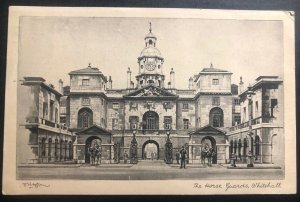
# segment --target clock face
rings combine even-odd
[[[156,65],[154,61],[148,61],[145,65],[147,70],[149,71],[153,71],[155,69]]]

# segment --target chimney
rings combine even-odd
[[[242,81],[242,77],[240,77],[240,81],[238,90],[238,94],[241,94],[244,90],[244,82]]]
[[[191,76],[189,79],[189,90],[192,90],[193,88],[193,78]]]
[[[130,67],[128,67],[127,74],[127,88],[129,89],[131,86],[131,72]]]
[[[171,88],[173,88],[174,90],[175,86],[175,73],[173,69],[174,68],[171,68],[170,75]]]
[[[63,95],[64,92],[63,87],[63,83],[62,79],[59,79],[59,92]]]
[[[109,76],[108,85],[108,89],[112,89],[112,81],[111,76]]]

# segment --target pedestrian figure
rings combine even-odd
[[[124,155],[124,164],[127,164],[128,155],[126,150],[125,152]]]
[[[154,160],[154,155],[155,155],[153,151],[151,154],[151,160]]]
[[[180,149],[181,161],[181,168],[180,166],[181,170],[183,167],[185,170],[186,166],[186,159],[187,151],[183,145],[181,151]]]
[[[179,164],[180,156],[179,150],[176,150],[176,153],[175,153],[177,164]]]

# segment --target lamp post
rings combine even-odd
[[[271,164],[273,164],[273,137],[277,135],[278,134],[273,134],[271,137]]]
[[[132,133],[133,131],[133,136],[130,147],[130,163],[133,164],[137,164],[138,160],[137,155],[137,143],[136,138],[135,136],[137,131],[136,130],[136,124],[134,124],[132,130],[133,130]]]
[[[251,90],[251,86],[249,86],[247,91],[246,94],[248,101],[248,107],[249,123],[249,129],[248,134],[250,138],[250,147],[248,154],[247,167],[254,167],[253,155],[253,151],[252,149],[253,145],[253,141],[252,134],[253,136],[252,127],[252,100],[253,96],[255,93]]]
[[[172,149],[173,151],[172,142],[170,140],[170,131],[171,129],[169,125],[166,128],[166,132],[167,138],[165,146],[165,160],[167,164],[172,164],[173,162],[173,153]]]

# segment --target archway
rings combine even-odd
[[[143,119],[143,129],[146,130],[155,130],[159,129],[159,117],[157,113],[153,111],[149,111],[145,113],[144,112]]]
[[[149,140],[145,142],[142,147],[142,159],[151,159],[153,154],[154,159],[159,159],[159,145],[156,141],[152,140]]]
[[[214,148],[215,152],[215,154],[212,160],[212,163],[215,164],[217,163],[217,152],[216,141],[213,137],[209,136],[205,136],[207,137],[202,138],[201,143],[203,147],[206,145],[208,145],[209,148]]]
[[[90,160],[89,147],[97,145],[101,146],[102,141],[101,138],[100,138],[96,136],[92,136],[88,138],[87,138],[85,146],[85,163],[90,163]]]

